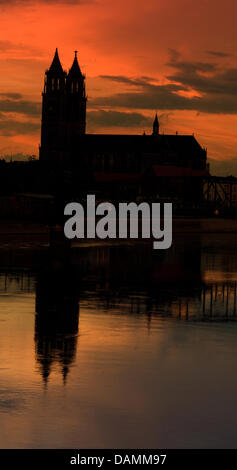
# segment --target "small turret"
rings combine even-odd
[[[159,135],[159,123],[157,115],[157,114],[156,112],[155,118],[153,124],[153,133],[151,134],[155,135]]]

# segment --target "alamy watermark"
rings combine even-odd
[[[100,239],[113,239],[117,238],[122,239],[130,238],[135,239],[139,238],[139,225],[141,228],[141,238],[146,239],[153,238],[153,249],[169,249],[172,243],[172,203],[166,203],[162,204],[163,210],[161,214],[161,203],[154,203],[150,204],[146,202],[142,202],[139,204],[133,202],[127,203],[119,203],[117,209],[111,202],[102,202],[96,206],[95,195],[87,195],[86,213],[82,204],[77,202],[71,202],[66,205],[64,211],[64,215],[70,216],[65,223],[64,228],[64,234],[69,239],[78,238],[82,239],[84,238],[93,239],[97,237]],[[103,216],[98,220],[98,216]],[[161,221],[163,226],[161,228]]]

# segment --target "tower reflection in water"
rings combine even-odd
[[[79,314],[79,286],[78,277],[75,272],[70,263],[66,263],[59,259],[51,251],[51,256],[47,268],[41,271],[38,276],[36,286],[35,344],[36,352],[36,360],[38,364],[45,384],[47,384],[50,374],[54,370],[59,366],[63,377],[64,384],[66,383],[67,377],[71,366],[75,360],[76,354],[78,334]]]
[[[41,374],[46,384],[51,372],[60,367],[65,383],[70,367],[75,359],[77,343],[78,327],[79,297],[82,312],[86,310],[87,314],[117,315],[118,323],[121,316],[145,316],[150,330],[158,319],[214,322],[237,321],[237,258],[233,254],[233,245],[229,239],[222,257],[219,256],[219,240],[201,239],[197,235],[190,240],[178,240],[168,252],[156,252],[147,244],[131,246],[122,245],[106,246],[95,245],[77,249],[72,248],[70,252],[63,250],[51,254],[47,269],[41,270],[37,277],[36,290],[36,307],[35,330],[36,358]]]

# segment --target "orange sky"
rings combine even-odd
[[[0,155],[21,152],[25,154],[38,153],[40,138],[40,109],[44,72],[51,62],[55,48],[58,47],[62,64],[65,69],[70,68],[73,58],[73,51],[77,48],[80,65],[87,78],[88,109],[87,132],[134,133],[150,132],[152,120],[156,109],[160,117],[161,132],[173,133],[177,130],[181,133],[194,133],[202,145],[208,148],[208,156],[220,160],[237,160],[237,86],[236,25],[237,5],[235,0],[200,0],[196,2],[189,0],[120,0],[116,3],[109,0],[7,0],[0,0]]]

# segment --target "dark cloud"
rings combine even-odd
[[[41,104],[29,101],[23,99],[22,95],[18,93],[6,92],[2,92],[0,95],[0,135],[5,136],[12,136],[18,134],[34,134],[39,131],[40,127],[40,122],[33,122],[28,119],[32,118],[36,118],[40,116],[41,108]],[[28,118],[27,121],[22,121],[16,118],[17,117],[12,118],[12,114],[17,115],[23,115]]]
[[[144,126],[151,125],[151,120],[142,114],[138,113],[128,113],[124,112],[99,110],[97,111],[87,111],[87,122],[90,127],[97,127],[95,128],[104,127],[129,127],[127,128],[135,127],[139,127]]]
[[[175,69],[181,70],[189,74],[191,73],[208,72],[215,72],[217,68],[217,64],[207,62],[195,61],[189,62],[191,61],[174,60],[172,59],[166,64]]]
[[[223,70],[219,70],[218,66],[212,63],[198,62],[171,61],[167,64],[176,70],[175,72],[167,77],[171,82],[177,82],[188,89],[192,89],[202,93],[213,95],[218,94],[227,95],[236,93],[237,89],[237,68],[230,68]]]
[[[183,61],[177,51],[171,49],[170,54],[170,59],[167,65],[174,71],[166,77],[170,82],[162,86],[149,78],[142,77],[138,78],[132,78],[124,76],[113,76],[103,75],[102,78],[115,82],[127,85],[131,88],[127,91],[114,94],[108,97],[94,99],[93,104],[97,106],[125,107],[133,109],[144,109],[193,110],[206,113],[219,113],[232,114],[237,113],[237,68],[231,68],[221,69],[219,64],[199,61]],[[190,97],[190,91],[197,96]],[[182,92],[188,92],[187,96]]]
[[[231,57],[231,54],[226,53],[219,51],[212,51],[208,50],[204,52],[210,56],[220,58],[224,58]]]
[[[150,82],[157,82],[157,79],[153,78],[155,77],[150,77],[145,75],[140,77],[142,78],[140,79]]]
[[[0,112],[8,113],[10,112],[23,114],[29,116],[35,117],[40,116],[41,110],[41,104],[32,101],[24,100],[21,94],[17,93],[0,93]]]
[[[190,100],[173,92],[186,91],[185,87],[176,84],[158,85],[151,84],[150,82],[140,81],[136,79],[130,79],[126,77],[114,77],[104,76],[104,78],[122,83],[129,83],[134,86],[138,86],[136,90],[132,91],[117,93],[108,97],[101,97],[91,100],[91,104],[97,106],[103,106],[120,107],[138,109],[169,109],[167,110],[176,109],[193,109],[193,100]],[[199,97],[195,100],[199,101]]]
[[[168,51],[170,58],[173,61],[177,61],[181,55],[176,49],[170,48],[169,47]]]
[[[119,75],[112,75],[114,76],[108,75],[100,75],[99,78],[100,78],[116,82],[121,83],[132,85],[133,85],[137,86],[138,84],[136,80],[131,78]]]
[[[18,93],[6,92],[0,92],[0,100],[2,97],[13,100],[17,100],[21,99],[22,95]]]
[[[153,83],[158,81],[154,78],[148,77],[141,76],[143,77],[131,78],[119,75],[115,76],[114,74],[113,76],[107,75],[100,75],[100,79],[101,78],[108,80],[117,82],[123,84],[127,84],[136,87],[140,87],[141,89],[146,88],[150,88],[157,87]],[[186,87],[182,87],[181,85],[173,84],[169,84],[164,86],[171,91],[187,90],[186,89]],[[162,85],[158,87],[162,88]]]
[[[5,120],[0,120],[0,135],[5,136],[12,136],[21,134],[22,135],[27,135],[34,134],[38,132],[40,128],[40,123],[36,123],[29,121],[23,122],[12,119],[3,119]]]

